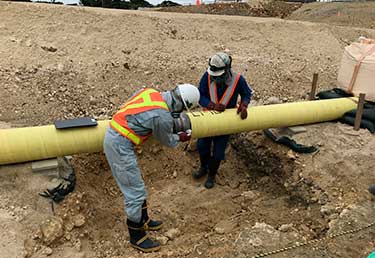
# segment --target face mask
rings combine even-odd
[[[213,77],[213,79],[219,87],[220,86],[225,86],[225,83],[227,78],[226,73],[225,73],[221,75],[216,77]]]
[[[181,113],[183,111],[184,107],[183,103],[179,96],[178,95],[175,91],[171,91],[171,98],[172,96],[171,105],[171,112],[173,117],[178,117],[177,114]]]

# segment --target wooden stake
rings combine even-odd
[[[314,100],[315,98],[316,91],[318,79],[318,73],[314,73],[313,76],[312,86],[311,89],[309,97],[309,100]]]
[[[355,120],[354,125],[354,130],[358,131],[360,129],[360,125],[362,118],[363,110],[365,99],[365,95],[364,93],[360,93],[359,98],[358,104],[356,112]]]

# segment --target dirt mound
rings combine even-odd
[[[49,124],[59,118],[91,115],[101,119],[109,118],[132,92],[144,85],[161,90],[172,89],[177,83],[188,82],[198,84],[201,75],[206,69],[208,57],[218,51],[228,50],[232,54],[234,69],[242,74],[256,91],[252,105],[266,103],[270,97],[276,97],[285,102],[305,99],[310,88],[312,74],[319,71],[319,89],[332,88],[336,81],[337,71],[345,42],[356,40],[360,35],[375,37],[374,30],[290,21],[273,18],[218,16],[142,11],[126,11],[49,5],[0,2],[0,113],[1,127]],[[148,187],[151,216],[165,220],[165,229],[152,235],[163,243],[163,249],[146,257],[246,257],[318,237],[365,225],[373,211],[372,200],[366,191],[367,185],[375,179],[373,155],[374,137],[366,131],[353,132],[351,127],[330,123],[308,126],[308,132],[295,137],[299,143],[320,146],[320,152],[310,155],[297,154],[273,143],[260,132],[246,133],[233,137],[226,161],[220,169],[217,188],[206,190],[202,181],[193,181],[191,171],[197,168],[198,154],[184,144],[173,150],[154,145],[147,145],[138,151],[139,162]],[[123,209],[123,200],[102,153],[74,155],[72,163],[77,174],[77,189],[53,210],[50,202],[37,195],[56,179],[49,175],[32,173],[29,163],[0,167],[0,224],[8,231],[0,233],[0,252],[5,258],[24,257],[124,258],[144,256],[129,246]],[[321,257],[344,258],[363,257],[374,249],[374,230],[370,228],[351,235],[327,241],[313,248],[302,247],[274,257]]]
[[[326,23],[338,25],[368,28],[375,29],[375,2],[368,2],[355,2],[347,3],[343,2],[335,3],[336,2],[328,3],[313,3],[305,4],[299,9],[292,13],[287,19],[306,21]]]
[[[187,6],[169,7],[158,9],[158,11],[169,12],[194,13],[224,15],[254,16],[257,17],[278,17],[282,18],[286,17],[301,6],[303,4],[295,3],[288,3],[281,1],[267,1],[265,2],[260,2],[255,5],[253,5],[246,3],[217,3],[213,4],[193,5]]]
[[[181,6],[181,5],[172,1],[164,1],[159,4],[155,6],[157,7],[166,7],[177,6]]]

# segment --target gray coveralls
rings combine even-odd
[[[147,193],[140,169],[139,169],[133,143],[129,140],[118,133],[109,126],[104,139],[104,152],[111,168],[112,173],[124,197],[125,207],[125,211],[129,220],[138,223],[141,221],[142,213],[142,204],[147,197]],[[152,133],[152,136],[162,144],[171,147],[176,147],[179,140],[179,136],[173,133],[173,119],[170,112],[161,108],[143,112],[135,115],[127,116],[127,121],[129,126],[137,135],[144,136]],[[167,103],[169,107],[170,96],[166,96],[167,93],[162,92],[163,98]]]

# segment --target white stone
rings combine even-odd
[[[48,219],[41,224],[40,227],[42,234],[42,238],[44,243],[49,244],[60,238],[63,234],[63,229],[62,220],[58,217],[50,217],[52,218]]]
[[[280,226],[278,230],[282,232],[286,232],[290,231],[293,227],[293,224],[284,224]]]
[[[46,247],[42,252],[42,254],[49,256],[53,253],[53,252],[52,248],[48,247]]]
[[[86,222],[85,219],[84,215],[80,214],[77,215],[73,217],[73,222],[75,227],[82,227],[85,223]]]
[[[161,245],[166,245],[169,240],[168,237],[164,236],[157,236],[156,239],[159,243],[160,242]]]
[[[229,233],[238,225],[237,222],[233,221],[224,220],[222,221],[221,221],[216,225],[214,231],[220,234],[225,234]]]
[[[174,228],[169,230],[164,234],[168,239],[172,240],[176,238],[180,233],[180,230],[178,228]]]

